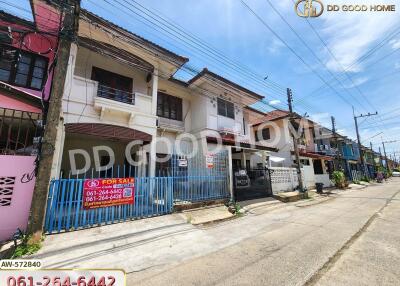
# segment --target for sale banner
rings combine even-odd
[[[97,208],[121,205],[134,203],[134,178],[110,178],[108,179],[88,179],[84,181],[83,196],[83,209],[93,209]]]

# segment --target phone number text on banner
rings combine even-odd
[[[134,178],[111,178],[107,179],[87,179],[84,181],[83,196],[83,209],[93,209],[97,208],[121,205],[134,203],[134,193],[135,189]]]

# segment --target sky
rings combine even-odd
[[[137,34],[190,59],[188,65],[191,69],[200,70],[205,67],[223,76],[265,96],[265,103],[255,106],[264,111],[271,110],[271,106],[287,110],[286,87],[293,90],[294,108],[299,114],[307,114],[312,119],[330,128],[332,115],[336,119],[338,131],[351,138],[356,139],[352,105],[357,115],[378,112],[378,115],[359,119],[361,139],[366,146],[371,141],[376,151],[381,144],[382,139],[387,141],[400,139],[400,31],[400,0],[322,0],[325,5],[324,13],[318,18],[303,18],[296,15],[292,0],[182,0],[82,0],[82,7],[95,13]],[[327,12],[327,4],[361,4],[396,4],[396,12]],[[29,9],[28,0],[0,0],[0,7],[21,17],[32,18],[22,7]],[[395,151],[400,155],[400,141],[386,144],[388,153]],[[179,71],[175,77],[186,80],[194,75],[185,71]],[[196,37],[197,41],[188,36]],[[182,29],[188,34],[183,34]]]

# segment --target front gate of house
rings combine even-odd
[[[173,179],[173,192],[174,204],[184,204],[202,201],[221,199],[230,197],[228,176],[229,172],[228,167],[228,151],[222,151],[215,154],[199,154],[189,158],[184,155],[177,155],[173,156],[171,171],[171,175]]]
[[[83,207],[83,198],[85,177],[79,178],[62,178],[51,181],[48,198],[45,222],[45,229],[47,233],[55,233],[105,225],[137,219],[145,218],[167,214],[173,212],[173,206],[177,204],[186,204],[195,202],[227,198],[230,197],[228,175],[228,156],[226,152],[221,152],[217,154],[200,155],[190,158],[185,155],[172,155],[171,160],[171,166],[169,171],[164,174],[159,174],[155,177],[134,177],[133,203],[88,209]],[[90,175],[89,178],[128,178],[137,173],[125,168],[113,168],[112,170]]]
[[[271,174],[269,169],[265,168],[253,168],[247,167],[245,168],[239,168],[234,171],[234,193],[236,201],[241,201],[254,199],[267,197],[272,195]]]
[[[172,191],[172,179],[167,177],[163,178],[152,178],[144,177],[135,179],[134,203],[130,204],[102,207],[91,209],[83,209],[83,188],[85,179],[64,179],[52,180],[50,186],[46,215],[45,228],[48,233],[98,226],[131,220],[149,217],[171,213],[173,204]]]

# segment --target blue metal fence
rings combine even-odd
[[[215,175],[209,176],[203,175],[205,176],[189,176],[173,177],[173,196],[175,204],[195,202],[202,201],[219,199],[228,198],[230,194],[228,187],[228,181],[226,175]]]
[[[96,172],[92,170],[74,177],[62,178],[51,181],[47,204],[45,223],[45,229],[47,233],[52,233],[64,231],[68,231],[137,219],[172,213],[174,204],[183,204],[201,201],[229,198],[228,159],[227,152],[222,152],[213,155],[213,167],[207,167],[205,156],[201,155],[189,159],[184,156],[172,155],[171,164],[163,176],[155,177],[141,177],[137,169],[130,166],[115,166],[105,171]],[[88,210],[83,209],[83,187],[86,177],[93,178],[116,178],[135,177],[134,204],[107,207]],[[188,161],[186,167],[179,167],[178,161],[183,158]]]
[[[47,233],[67,231],[121,222],[129,220],[161,215],[172,212],[173,204],[172,190],[173,186],[173,181],[171,177],[156,177],[152,178],[146,177],[141,178],[135,178],[135,183],[134,204],[131,204],[86,210],[82,206],[82,199],[84,179],[64,179],[52,180],[50,187],[45,222],[45,229]]]
[[[228,154],[226,150],[212,155],[212,166],[207,167],[206,158],[203,154],[197,154],[196,156],[189,158],[183,155],[173,155],[171,162],[172,164],[171,173],[174,179],[173,188],[174,193],[173,195],[175,204],[186,203],[227,198],[230,196],[229,188],[228,169]],[[183,168],[179,167],[179,160],[186,159],[187,161],[187,167]]]

